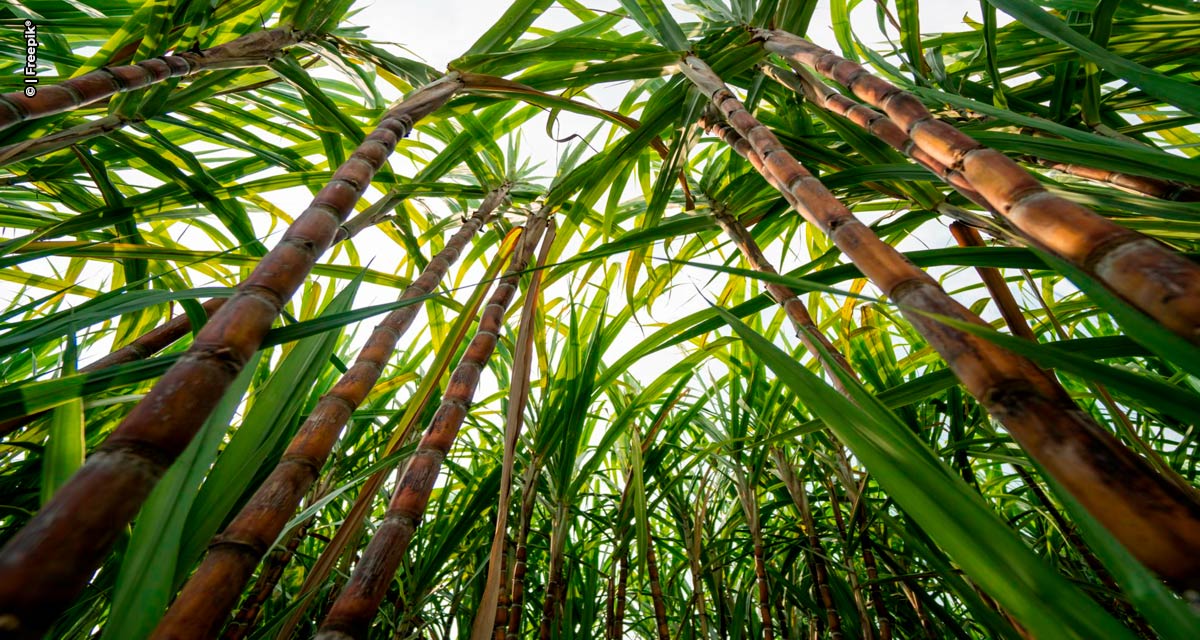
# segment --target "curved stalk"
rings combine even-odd
[[[394,353],[399,340],[411,325],[421,307],[418,303],[390,312],[370,335],[354,363],[315,407],[293,439],[276,467],[234,519],[210,544],[207,554],[151,637],[157,639],[207,638],[214,634],[224,622],[258,563],[282,531],[318,475],[350,417],[371,391]],[[430,295],[471,239],[487,221],[506,196],[508,184],[489,193],[478,210],[430,261],[422,273],[401,295],[400,300],[414,300]]]
[[[449,452],[465,418],[481,374],[496,346],[506,310],[515,296],[520,275],[527,265],[547,223],[548,211],[544,210],[527,223],[521,242],[505,275],[497,286],[485,308],[476,332],[454,372],[438,409],[417,448],[408,461],[386,514],[356,566],[353,573],[326,616],[317,635],[318,640],[347,640],[363,638],[410,543],[430,498],[443,459]]]
[[[1081,268],[1169,330],[1190,341],[1200,343],[1200,267],[1155,240],[1121,226],[1082,206],[1048,192],[1036,178],[1002,153],[986,147],[954,127],[935,118],[916,97],[867,72],[865,68],[792,34],[774,30],[755,30],[767,50],[795,64],[803,64],[844,85],[864,101],[883,110],[916,146],[945,166],[960,173],[985,200],[1030,241]]]
[[[460,88],[457,76],[451,75],[420,89],[384,115],[378,127],[361,144],[248,277],[239,285],[237,293],[208,321],[191,346],[42,510],[0,550],[0,613],[15,637],[37,637],[64,609],[81,590],[171,463],[182,453],[261,342],[287,300],[300,287],[320,255],[331,245],[336,231],[401,138],[407,136],[415,122],[444,104]]]
[[[0,94],[0,131],[27,121],[74,110],[116,94],[141,89],[174,78],[191,76],[204,71],[264,66],[288,48],[303,41],[303,34],[290,28],[276,28],[252,33],[200,52],[178,52],[128,65],[102,68],[56,84],[38,88],[35,96],[29,97],[20,91]]]
[[[1166,578],[1185,586],[1200,584],[1200,499],[1160,475],[1084,414],[1053,377],[1029,361],[982,339],[950,327],[935,319],[936,315],[983,325],[983,321],[948,295],[936,282],[881,239],[789,154],[771,131],[757,121],[704,62],[689,54],[680,69],[709,97],[748,144],[740,149],[763,174],[808,221],[827,234],[872,283],[899,305],[910,322],[946,360],[953,372],[988,411],[1006,426],[1011,436],[1145,564]]]

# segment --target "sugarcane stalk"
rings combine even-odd
[[[879,577],[877,565],[874,554],[871,549],[871,543],[866,527],[864,526],[860,540],[863,550],[863,561],[869,583],[872,607],[875,611],[880,633],[880,640],[892,640],[892,618],[883,601],[882,591],[878,582]]]
[[[527,561],[528,550],[527,545],[533,511],[536,501],[536,486],[537,476],[540,469],[540,459],[535,457],[525,471],[523,484],[520,517],[510,593],[510,608],[506,638],[512,640],[520,637],[524,603],[524,582],[528,568]]]
[[[1037,341],[1036,337],[1025,318],[1012,293],[999,270],[992,267],[977,267],[976,270],[1009,329],[1014,335],[1033,342]],[[986,245],[978,231],[974,228],[956,221],[948,225],[952,235],[960,247],[982,247]]]
[[[614,629],[615,619],[615,576],[610,573],[607,580],[606,587],[605,631],[604,636],[605,640],[612,640],[615,635]]]
[[[916,146],[905,132],[889,118],[841,94],[817,79],[805,68],[799,67],[791,71],[769,64],[759,66],[764,74],[784,86],[803,95],[816,106],[845,118],[929,170],[969,200],[987,210],[995,212],[989,203],[973,188],[960,171],[949,168],[921,148]]]
[[[564,589],[563,570],[564,552],[569,523],[567,519],[567,504],[560,502],[555,510],[552,523],[549,553],[548,580],[545,588],[538,634],[539,640],[552,640],[563,600],[562,595]]]
[[[411,325],[421,308],[417,303],[390,312],[373,331],[353,364],[314,408],[289,445],[276,468],[224,530],[213,539],[206,555],[150,638],[159,640],[209,637],[220,628],[259,561],[282,531],[318,475],[350,417],[371,392],[395,351],[399,340]],[[507,195],[509,184],[489,192],[477,211],[429,262],[421,274],[400,296],[400,300],[416,300],[430,294],[457,260],[469,241],[488,220]]]
[[[790,288],[769,280],[764,284],[768,293],[784,310],[793,325],[797,338],[825,369],[832,384],[844,395],[848,393],[835,368],[845,372],[857,380],[857,375],[840,350],[836,349],[815,323],[806,306]],[[747,228],[723,208],[714,205],[713,218],[739,249],[743,257],[754,271],[777,276],[778,272],[767,259]],[[724,139],[736,134],[731,128],[718,126]],[[828,354],[828,359],[822,355],[822,350]]]
[[[334,536],[311,565],[299,590],[300,595],[292,611],[279,628],[278,637],[290,637],[304,616],[309,605],[341,559],[343,566],[337,578],[348,573],[350,560],[362,534],[362,523],[373,508],[374,500],[386,479],[392,475],[393,468],[385,468],[374,473],[366,480]],[[437,390],[437,383],[451,364],[450,360],[466,337],[469,325],[474,321],[490,289],[490,284],[508,262],[513,244],[507,238],[501,245],[496,258],[488,268],[483,281],[489,285],[476,288],[440,349],[437,357],[400,417],[399,429],[389,437],[382,455],[391,456],[407,445],[426,406]],[[338,592],[335,588],[329,591],[329,607]],[[519,231],[514,231],[513,240],[520,237]]]
[[[1089,209],[1047,191],[1034,176],[1003,154],[984,146],[952,126],[935,118],[915,96],[870,73],[863,67],[799,37],[777,30],[757,29],[755,34],[769,52],[779,55],[794,65],[806,65],[847,87],[862,100],[884,111],[911,140],[913,144],[947,167],[958,172],[996,210],[1029,241],[1079,267],[1172,332],[1194,343],[1200,343],[1200,267],[1157,241],[1100,216]]]
[[[509,553],[504,553],[501,557],[502,564],[501,573],[501,587],[497,598],[491,635],[492,640],[504,640],[507,630],[509,609],[510,605],[508,589],[504,585],[508,584],[505,579],[510,575],[510,568]],[[511,539],[505,541],[511,543]]]
[[[754,561],[754,565],[759,601],[759,610],[762,623],[762,633],[764,640],[774,640],[775,635],[770,608],[770,591],[766,572],[764,544],[756,513],[755,523],[751,531]]]
[[[258,621],[263,606],[270,597],[282,577],[287,566],[315,519],[313,515],[291,532],[283,545],[271,551],[264,562],[258,579],[255,583],[252,591],[246,596],[233,619],[222,632],[220,640],[244,640]]]
[[[1097,182],[1109,184],[1129,192],[1164,200],[1183,202],[1200,202],[1200,189],[1194,186],[1146,176],[1135,175],[1071,163],[1059,162],[1033,156],[1023,156],[1022,160],[1028,163],[1034,164],[1077,177]]]
[[[629,571],[628,554],[628,548],[619,551],[620,557],[618,564],[618,579],[614,620],[613,629],[614,633],[613,638],[618,639],[622,638],[624,633],[624,620],[627,604],[627,580]]]
[[[502,608],[507,621],[507,606],[501,608],[500,600],[508,601],[508,590],[504,585],[501,565],[507,532],[513,470],[515,463],[515,452],[524,421],[524,412],[528,402],[533,351],[534,326],[544,266],[553,241],[544,241],[537,262],[538,269],[533,273],[522,309],[510,378],[509,403],[506,415],[500,491],[497,502],[497,516],[489,558],[488,572],[483,596],[477,610],[471,633],[471,640],[486,640],[486,636],[495,632],[498,622],[495,617]]]
[[[825,621],[828,626],[830,636],[836,640],[842,638],[841,618],[833,600],[828,578],[828,568],[825,561],[823,547],[816,532],[814,519],[811,513],[807,492],[791,464],[780,450],[773,447],[771,451],[778,474],[794,504],[801,515],[809,545],[808,556],[814,583],[826,615]]]
[[[102,68],[56,84],[37,88],[36,95],[28,96],[22,91],[0,94],[0,131],[27,121],[70,111],[120,93],[141,89],[174,78],[187,77],[206,71],[264,66],[288,48],[301,42],[306,36],[298,31],[286,27],[254,32],[203,51],[181,51],[128,65]]]
[[[416,449],[408,460],[386,514],[356,566],[353,573],[322,623],[317,635],[318,640],[348,640],[363,638],[409,545],[427,505],[443,459],[449,452],[465,418],[481,374],[496,346],[506,310],[515,296],[520,275],[528,263],[547,223],[549,211],[544,210],[529,220],[508,270],[496,287],[481,317],[479,325],[467,349],[451,377],[441,404]]]
[[[647,576],[651,590],[652,607],[656,624],[657,640],[670,640],[670,634],[666,616],[665,605],[658,567],[653,535],[648,534],[646,552]]]
[[[280,240],[240,285],[237,292],[200,330],[188,351],[171,367],[70,480],[55,495],[0,552],[0,627],[10,630],[13,637],[36,637],[79,593],[159,479],[190,442],[237,375],[258,347],[286,302],[302,284],[320,255],[330,246],[337,229],[397,144],[412,129],[413,123],[443,105],[459,88],[457,76],[452,74],[417,91],[387,113]]]
[[[163,350],[188,334],[193,329],[190,317],[184,313],[180,313],[161,325],[136,338],[127,344],[115,350],[86,366],[80,368],[78,373],[89,373],[126,363],[146,359]],[[335,238],[335,244],[351,238],[370,226],[386,220],[386,215],[370,220],[364,220],[352,225],[350,220],[340,226]],[[6,420],[0,423],[0,437],[3,437],[27,425],[48,412],[42,411]],[[200,304],[209,318],[226,302],[227,298],[212,298]]]
[[[834,367],[857,380],[858,376],[840,351],[833,346],[814,323],[806,307],[790,289],[776,283],[767,283],[768,294],[785,309],[803,345],[821,363],[835,387],[845,396],[851,397]],[[766,258],[748,230],[734,217],[724,210],[714,206],[714,218],[739,249],[752,268],[763,273],[774,274],[778,273]],[[715,128],[726,142],[734,144],[749,144],[727,125],[719,126]],[[856,577],[852,572],[850,577],[855,589],[856,601],[862,610],[865,630],[869,618],[863,605]],[[845,456],[840,443],[834,437],[834,442],[840,458],[844,463]],[[764,581],[759,587],[761,592],[765,587],[765,570],[763,574]],[[756,535],[756,544],[761,545],[761,535]],[[760,592],[761,602],[765,603],[766,594]],[[771,630],[764,628],[764,636]],[[822,349],[817,348],[816,343],[820,343]],[[877,593],[877,585],[873,585]]]
[[[8,165],[72,146],[123,128],[136,120],[122,115],[109,115],[42,136],[0,146],[0,166]]]
[[[1007,428],[1012,437],[1124,544],[1142,562],[1166,578],[1184,587],[1200,585],[1200,502],[1195,493],[1162,476],[1079,409],[1054,377],[1027,360],[988,341],[948,326],[930,315],[983,325],[979,317],[952,299],[935,280],[882,240],[789,154],[771,131],[754,119],[704,62],[688,54],[680,69],[708,96],[747,143],[741,148],[771,184],[781,191],[798,212],[828,236],[874,285],[899,305],[905,316],[945,360],[970,393]]]

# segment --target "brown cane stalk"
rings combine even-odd
[[[945,166],[960,173],[975,190],[1016,229],[1031,242],[1084,270],[1169,330],[1190,341],[1200,343],[1200,267],[1158,242],[1098,215],[1090,210],[1047,191],[1035,177],[1003,154],[986,147],[950,125],[935,118],[916,97],[867,72],[865,68],[794,35],[774,30],[755,30],[769,52],[779,55],[795,65],[805,64],[846,87],[864,101],[883,110],[918,147]]]
[[[622,638],[624,633],[624,620],[627,603],[627,580],[629,571],[628,552],[627,548],[621,552],[618,564],[618,579],[614,620],[613,627],[614,634],[612,638],[617,639]]]
[[[383,483],[393,472],[393,468],[384,468],[371,475],[364,483],[336,533],[310,567],[299,590],[300,595],[291,613],[279,628],[278,637],[290,637],[303,618],[310,604],[339,562],[348,563],[353,553],[347,553],[348,549],[355,548],[362,532],[361,525],[370,511]],[[451,354],[455,353],[466,336],[467,330],[483,303],[489,287],[479,287],[459,317],[464,320],[456,323],[456,329],[443,342],[442,351],[407,405],[398,429],[390,437],[382,455],[391,457],[410,441],[420,416],[437,389],[437,383],[449,367]],[[495,262],[489,267],[484,281],[490,283],[511,255],[511,244],[507,239],[501,246]],[[335,589],[329,593],[331,599],[337,594]],[[341,573],[348,573],[348,567],[344,567]]]
[[[199,52],[181,51],[129,65],[102,68],[54,85],[39,87],[35,95],[30,98],[20,91],[0,95],[0,131],[26,121],[70,111],[120,93],[141,89],[172,78],[192,76],[204,71],[264,66],[288,48],[302,41],[305,35],[288,27],[252,32],[221,45]]]
[[[230,524],[211,542],[207,554],[151,637],[157,639],[207,638],[219,630],[258,563],[282,531],[318,475],[350,417],[374,387],[395,351],[400,338],[411,325],[422,305],[411,304],[388,314],[370,335],[354,363],[327,394],[323,396],[299,430],[274,470]],[[478,210],[430,261],[422,273],[401,295],[400,300],[418,300],[432,292],[472,238],[506,197],[509,186],[505,184],[489,193]]]
[[[769,281],[764,284],[768,293],[784,310],[793,325],[797,337],[805,347],[824,367],[831,382],[844,395],[849,395],[834,367],[847,373],[854,378],[858,378],[843,354],[833,345],[815,323],[806,306],[792,290],[778,283]],[[777,276],[777,271],[767,259],[747,228],[728,212],[714,206],[713,218],[739,249],[743,257],[754,271]],[[737,135],[731,128],[717,126],[722,132],[722,137],[728,140],[730,134]],[[829,355],[823,358],[822,350]]]
[[[976,270],[1010,330],[1015,335],[1036,343],[1036,337],[1025,318],[1012,293],[999,270],[991,267],[978,267]],[[952,235],[960,247],[981,247],[986,246],[978,230],[960,222],[952,222],[949,226]]]
[[[754,526],[751,530],[755,572],[759,601],[759,610],[762,623],[762,633],[764,640],[774,640],[775,636],[770,607],[770,591],[766,572],[764,544],[756,513]]]
[[[263,606],[271,596],[295,552],[314,520],[315,516],[308,519],[289,534],[287,541],[283,546],[275,549],[267,556],[259,577],[252,590],[243,601],[233,619],[222,632],[221,640],[243,640],[257,623]]]
[[[864,525],[860,540],[862,547],[863,560],[868,580],[872,603],[879,626],[880,640],[892,640],[892,618],[883,601],[882,591],[878,582],[879,577],[877,565],[874,554],[871,549],[872,543],[867,530]]]
[[[815,529],[815,521],[811,513],[807,492],[791,464],[779,449],[773,447],[771,451],[778,474],[794,504],[801,515],[809,545],[808,556],[812,574],[823,607],[826,613],[826,621],[831,637],[836,640],[842,638],[841,618],[833,601],[831,589],[828,580],[828,568],[825,561],[823,548]]]
[[[524,603],[524,581],[527,571],[527,545],[533,511],[536,501],[536,483],[541,464],[540,459],[535,456],[523,475],[523,482],[520,520],[517,526],[518,532],[510,593],[510,605],[506,638],[513,640],[520,637]]]
[[[492,640],[504,640],[507,629],[510,604],[509,599],[509,591],[504,585],[508,584],[507,578],[510,574],[510,553],[502,553],[501,558],[502,563],[501,572],[501,586],[497,599],[491,636]],[[506,539],[506,546],[511,543],[511,539]]]
[[[538,269],[533,273],[522,310],[512,367],[508,409],[506,418],[500,491],[497,503],[497,517],[492,544],[489,555],[489,565],[484,594],[478,607],[471,634],[472,640],[486,640],[486,636],[493,633],[497,623],[495,617],[500,609],[500,600],[507,600],[508,589],[503,586],[502,560],[506,537],[511,494],[512,475],[515,462],[515,451],[524,421],[524,414],[530,389],[530,373],[533,355],[534,324],[545,265],[552,242],[552,237],[543,242],[537,262]],[[508,608],[504,607],[506,621]]]
[[[1026,162],[1039,165],[1059,172],[1093,181],[1106,183],[1127,191],[1160,199],[1182,202],[1200,202],[1200,191],[1197,187],[1151,177],[1135,175],[1069,163],[1058,162],[1032,156],[1025,156],[1021,159]]]
[[[168,371],[76,473],[23,529],[13,536],[0,554],[0,625],[14,637],[36,637],[76,597],[168,467],[181,454],[259,345],[286,302],[305,280],[320,255],[331,245],[336,231],[400,139],[407,135],[415,122],[444,104],[460,87],[453,74],[420,89],[390,111],[289,228],[278,245],[267,254],[228,301],[199,332],[188,351]]]
[[[667,620],[663,595],[657,563],[657,557],[654,545],[654,535],[647,535],[647,553],[646,557],[647,569],[647,575],[651,590],[652,607],[656,623],[657,640],[670,640],[670,634]]]
[[[549,553],[548,580],[545,588],[538,634],[539,640],[551,640],[555,630],[555,623],[558,619],[562,604],[565,585],[563,577],[564,551],[568,531],[567,504],[560,502],[555,510],[552,523]]]
[[[1031,362],[982,339],[937,321],[937,315],[981,325],[983,321],[948,295],[937,282],[880,239],[792,157],[773,134],[750,115],[706,64],[689,54],[680,69],[716,104],[757,157],[750,160],[808,221],[826,233],[871,282],[892,299],[980,403],[1008,429],[1010,435],[1147,566],[1182,586],[1200,585],[1200,503],[1195,494],[1159,474],[1079,409],[1055,379]]]
[[[159,326],[86,366],[79,369],[77,373],[89,373],[126,363],[146,359],[173,344],[192,330],[191,318],[182,312]],[[369,221],[364,220],[352,225],[353,219],[340,226],[335,238],[335,244],[354,237],[357,233],[388,218],[382,216]],[[0,423],[0,437],[3,437],[27,425],[48,412],[42,411],[6,420]],[[200,304],[209,318],[226,302],[227,298],[212,298]]]
[[[353,573],[322,623],[317,635],[318,640],[349,640],[366,637],[366,632],[407,549],[428,503],[443,460],[450,450],[465,418],[481,374],[496,346],[506,310],[515,296],[520,275],[529,262],[547,224],[549,210],[544,210],[529,220],[508,270],[497,286],[484,310],[475,334],[451,377],[441,404],[415,451],[408,460],[385,517],[358,562]]]
[[[845,396],[851,397],[835,367],[857,380],[857,375],[839,350],[834,347],[814,323],[806,307],[790,289],[776,283],[767,283],[768,293],[785,309],[803,345],[821,363],[835,387]],[[771,274],[778,273],[768,261],[747,229],[731,215],[723,211],[715,211],[713,215],[721,227],[740,249],[744,257],[756,271]],[[864,621],[864,629],[869,629],[869,616],[862,601],[861,591],[851,566],[849,575]],[[729,142],[747,144],[735,131],[726,125],[718,128],[723,139]],[[882,627],[886,614],[878,594],[878,586],[873,584],[876,608],[880,613]],[[845,464],[845,454],[839,441],[832,437],[841,461]],[[767,593],[760,593],[760,600],[763,604],[763,615],[768,614],[765,607]],[[752,530],[757,545],[761,546],[761,535]],[[853,488],[853,480],[848,476],[843,479],[849,488]],[[766,586],[764,570],[760,591],[764,591]],[[764,626],[764,637],[770,630]],[[756,557],[756,571],[760,561]],[[890,637],[890,626],[886,634]],[[816,343],[820,343],[821,349],[817,348]]]
[[[853,123],[929,170],[972,202],[990,211],[994,211],[989,203],[973,188],[960,171],[950,169],[919,147],[915,146],[907,134],[889,118],[841,94],[817,79],[803,67],[795,68],[794,72],[769,64],[765,64],[760,67],[764,74],[786,87],[805,96],[810,102],[823,109],[844,117]]]

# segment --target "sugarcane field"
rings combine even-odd
[[[0,640],[1196,640],[1200,635],[1200,7],[1196,0],[118,0],[5,0],[0,14]]]

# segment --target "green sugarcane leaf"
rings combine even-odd
[[[1063,22],[1029,0],[986,0],[991,4],[1013,17],[1023,25],[1050,39],[1063,44],[1077,51],[1091,62],[1138,87],[1150,94],[1191,114],[1200,116],[1200,89],[1167,76],[1115,54],[1072,29]]]
[[[297,425],[295,418],[325,364],[329,362],[340,333],[332,331],[307,338],[297,343],[262,386],[254,390],[250,406],[242,422],[214,464],[188,513],[184,536],[180,544],[175,579],[176,586],[185,577],[212,537],[253,488],[256,477],[262,477],[272,468]],[[326,307],[323,313],[340,313],[349,309],[362,280],[361,276],[348,284]]]
[[[175,564],[190,508],[215,458],[233,417],[253,379],[262,356],[261,352],[254,356],[228,390],[197,436],[161,479],[140,511],[122,561],[113,593],[111,610],[102,635],[102,640],[147,637],[165,611],[174,593]]]
[[[84,463],[85,445],[83,404],[81,397],[75,397],[58,406],[52,411],[49,421],[49,435],[42,462],[41,501],[44,505],[50,498],[75,472]],[[64,351],[62,372],[65,377],[76,373],[78,352],[77,343],[74,334],[68,334],[67,347]]]
[[[849,446],[890,496],[911,515],[965,572],[1031,632],[1039,636],[1086,639],[1099,637],[1131,639],[1135,636],[1023,545],[1005,524],[920,441],[911,431],[848,375],[841,379],[853,395],[852,403],[761,335],[721,308],[715,309],[772,371]]]

